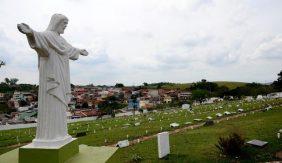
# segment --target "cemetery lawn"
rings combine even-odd
[[[248,137],[251,130],[254,132],[251,138],[255,138],[255,135],[259,133],[259,137],[266,133],[272,132],[273,139],[278,128],[277,123],[277,115],[281,116],[282,99],[270,99],[272,100],[261,101],[263,100],[250,102],[244,101],[225,101],[213,104],[194,106],[192,112],[178,108],[172,108],[168,109],[164,108],[162,110],[134,116],[112,118],[78,122],[68,124],[68,130],[70,135],[78,138],[79,144],[84,144],[92,146],[104,146],[116,144],[118,141],[127,139],[131,141],[135,139],[156,134],[163,131],[170,131],[176,129],[170,127],[170,123],[178,123],[180,128],[183,128],[192,125],[202,124],[210,115],[213,119],[218,119],[215,113],[222,113],[224,118],[239,114],[238,109],[241,108],[247,113],[246,120],[239,121],[235,119],[228,121],[229,125],[221,126],[221,123],[217,124],[213,127],[202,128],[198,130],[183,132],[184,135],[190,135],[184,138],[176,136],[177,137],[171,136],[172,145],[171,149],[173,153],[172,153],[171,157],[176,156],[176,159],[196,158],[205,160],[204,157],[190,157],[192,154],[196,156],[200,154],[205,155],[210,155],[214,145],[219,135],[230,132],[233,126],[236,130],[238,128],[244,132],[250,127],[249,131],[246,131]],[[35,135],[35,128],[26,128],[24,129],[17,129],[2,131],[0,131],[0,154],[7,152],[31,142]],[[142,156],[145,160],[156,159],[157,157],[156,152],[157,154],[156,140],[143,142],[139,145],[123,149],[119,149],[117,153],[112,159],[117,160],[118,157],[122,161],[129,161],[134,153]],[[261,113],[249,114],[254,110],[265,108],[271,104],[273,111],[269,111],[262,114]],[[265,120],[271,112],[276,112],[270,118]],[[174,142],[179,139],[178,146],[174,146]],[[227,110],[231,115],[223,115]],[[201,122],[195,121],[195,119],[202,119]],[[185,142],[191,143],[187,146]],[[77,135],[86,135],[80,137]],[[121,153],[124,151],[129,153]],[[256,117],[257,114],[261,116]],[[281,119],[280,121],[280,128],[281,126]],[[183,156],[179,157],[181,153]],[[189,151],[193,148],[192,152]],[[206,135],[202,133],[207,133]],[[270,145],[269,147],[274,147]]]
[[[271,161],[275,160],[274,153],[282,149],[282,138],[277,139],[277,133],[279,129],[282,129],[282,107],[280,106],[275,109],[269,111],[252,114],[242,117],[226,121],[223,121],[213,126],[198,128],[200,129],[188,130],[174,135],[170,135],[171,154],[165,159],[158,159],[157,142],[157,138],[139,143],[139,144],[124,148],[120,148],[107,162],[133,162],[139,158],[142,162],[206,162],[210,161],[215,162],[227,162],[234,161],[235,159],[223,157],[217,151],[215,145],[220,136],[225,136],[232,132],[239,132],[245,137],[247,141],[253,139],[257,139],[269,142],[267,146],[263,148],[249,147],[245,148],[250,157],[245,159],[239,158],[240,161],[245,162]]]

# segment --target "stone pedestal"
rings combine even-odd
[[[66,161],[64,162],[67,163],[104,163],[115,153],[118,148],[116,147],[108,147],[104,146],[100,147],[95,147],[84,145],[79,145],[79,153],[75,155]],[[1,155],[0,156],[0,163],[19,163],[19,148],[17,148]],[[42,163],[48,162],[56,163],[51,161],[53,160],[48,160],[52,158],[48,158],[41,156],[38,158],[38,156],[33,156],[37,153],[33,153],[35,154],[31,156],[27,156],[29,157],[29,163],[33,162]],[[33,160],[36,159],[37,159],[37,160]],[[28,160],[23,160],[26,161]]]
[[[38,147],[33,145],[35,144],[32,143],[27,145],[20,148],[19,149],[19,163],[63,163],[67,160],[75,155],[79,152],[78,140],[74,138],[72,138],[72,140],[66,144],[60,145],[56,147]]]

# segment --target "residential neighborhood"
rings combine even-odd
[[[72,89],[72,95],[67,112],[68,119],[75,119],[87,117],[108,117],[105,115],[111,115],[111,117],[132,115],[132,112],[139,112],[141,113],[156,110],[159,105],[169,107],[177,106],[180,108],[189,108],[190,106],[194,106],[202,104],[210,104],[220,102],[227,99],[233,99],[233,97],[212,97],[206,98],[202,101],[192,100],[192,91],[184,91],[177,89],[153,89],[134,87],[123,87],[119,88],[112,86],[95,86],[91,85],[89,86],[74,86]],[[37,123],[38,99],[37,93],[16,91],[12,93],[0,93],[0,103],[7,103],[10,114],[6,113],[0,114],[1,125],[28,123]],[[257,97],[249,96],[245,96],[244,99],[249,102],[256,99],[259,100],[267,99],[282,98],[282,92],[275,92],[265,95],[257,95]],[[116,103],[118,104],[109,109],[105,109],[104,102]]]

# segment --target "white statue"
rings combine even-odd
[[[89,52],[71,46],[60,34],[63,34],[69,20],[64,15],[58,14],[54,14],[46,31],[42,32],[37,32],[33,30],[27,25],[23,23],[17,25],[18,29],[21,33],[26,34],[30,47],[36,51],[38,55],[39,75],[39,88],[38,111],[37,126],[36,137],[32,143],[34,147],[54,147],[66,144],[73,140],[67,131],[66,110],[70,101],[71,94],[69,64],[69,59],[75,60],[78,59],[79,55],[87,56]]]

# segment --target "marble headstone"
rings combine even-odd
[[[169,136],[169,133],[167,132],[161,132],[163,133],[158,133],[157,137],[158,139],[158,154],[159,158],[162,158],[168,155],[169,154],[170,154]]]

